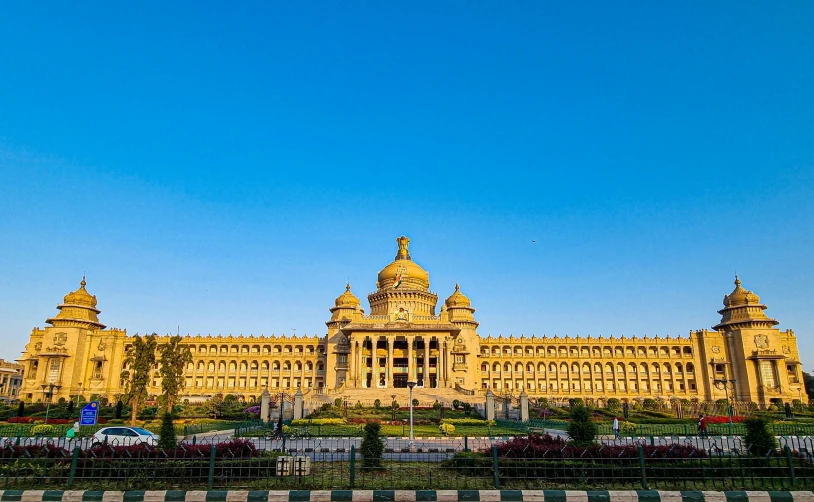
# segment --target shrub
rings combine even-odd
[[[343,401],[342,398],[335,398],[334,401],[334,407],[339,408],[343,407],[342,406]]]
[[[442,423],[439,427],[439,429],[443,434],[448,435],[452,434],[455,430],[455,426],[449,423]]]
[[[355,403],[355,408],[358,409],[362,409],[363,407],[362,403],[359,401],[357,401],[356,405]]]
[[[440,410],[441,406],[440,402],[436,400],[433,404],[432,406],[433,410]]]
[[[454,399],[456,400],[453,400],[452,405],[455,410],[457,410],[461,407],[461,403],[458,399]]]
[[[375,399],[374,404],[374,408],[378,410],[381,406],[381,402],[380,399]]]
[[[448,424],[458,426],[495,426],[496,422],[493,420],[486,421],[481,419],[463,418],[445,418],[441,420],[441,424]]]
[[[615,398],[610,398],[607,400],[607,404],[606,408],[610,410],[620,409],[621,407],[621,403],[619,399]]]
[[[768,429],[768,425],[767,421],[761,418],[751,418],[744,421],[746,432],[744,439],[748,451],[755,456],[764,456],[774,454],[777,447],[777,443],[775,437]]]
[[[576,446],[588,446],[594,443],[598,428],[597,424],[593,421],[587,408],[583,406],[575,406],[571,413],[571,420],[568,425],[567,431],[571,439],[572,444]]]
[[[31,432],[35,436],[53,436],[55,432],[55,428],[51,425],[47,424],[42,424],[33,427]]]
[[[658,404],[656,400],[651,398],[645,398],[643,402],[643,408],[647,410],[657,410],[658,408]]]
[[[177,447],[178,441],[175,432],[172,415],[169,413],[165,413],[162,418],[161,428],[160,429],[159,438],[157,446],[162,449],[167,450],[173,450]]]
[[[314,425],[343,425],[347,424],[347,420],[343,418],[325,418],[311,419],[306,418],[302,419],[296,419],[291,422],[291,425],[297,426]]]
[[[384,450],[384,444],[379,436],[380,426],[374,423],[369,423],[364,426],[364,436],[360,447],[363,463],[363,467],[367,469],[377,469],[381,468],[381,461]]]
[[[418,399],[415,398],[412,400],[412,404],[414,408],[415,407],[419,405],[419,403]]]

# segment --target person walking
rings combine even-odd
[[[698,426],[699,436],[702,437],[707,437],[707,422],[706,417],[702,414],[700,414],[699,417]]]
[[[618,417],[614,417],[613,426],[612,425],[614,435],[614,439],[620,439],[620,426]]]

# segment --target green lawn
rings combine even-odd
[[[504,436],[525,435],[525,431],[510,428],[479,426],[456,426],[455,430],[449,437],[471,437]],[[362,437],[361,425],[355,424],[347,425],[314,425],[308,426],[309,433],[315,437]],[[381,435],[385,437],[407,437],[409,433],[409,426],[381,425]],[[414,425],[414,437],[438,437],[443,436],[437,425]],[[256,437],[262,435],[262,431],[251,431],[243,436]]]

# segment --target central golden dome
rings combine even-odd
[[[412,261],[408,251],[408,247],[410,239],[402,236],[396,240],[399,247],[395,260],[379,272],[377,285],[379,290],[384,289],[419,289],[427,292],[429,288],[429,276],[427,272],[417,264]]]

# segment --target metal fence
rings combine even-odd
[[[814,487],[814,469],[810,455],[814,448],[810,438],[781,438],[780,448],[772,452],[748,452],[738,443],[728,445],[713,444],[701,449],[694,443],[622,440],[580,449],[564,446],[546,446],[490,440],[486,438],[457,438],[413,442],[392,438],[385,439],[382,460],[366,459],[361,452],[361,438],[318,438],[307,440],[228,439],[215,437],[194,443],[184,440],[176,450],[161,450],[143,445],[126,447],[113,444],[92,448],[80,443],[65,445],[35,439],[7,444],[0,451],[0,488],[62,489],[67,487],[118,490],[192,488],[304,489],[592,489],[773,489]]]

